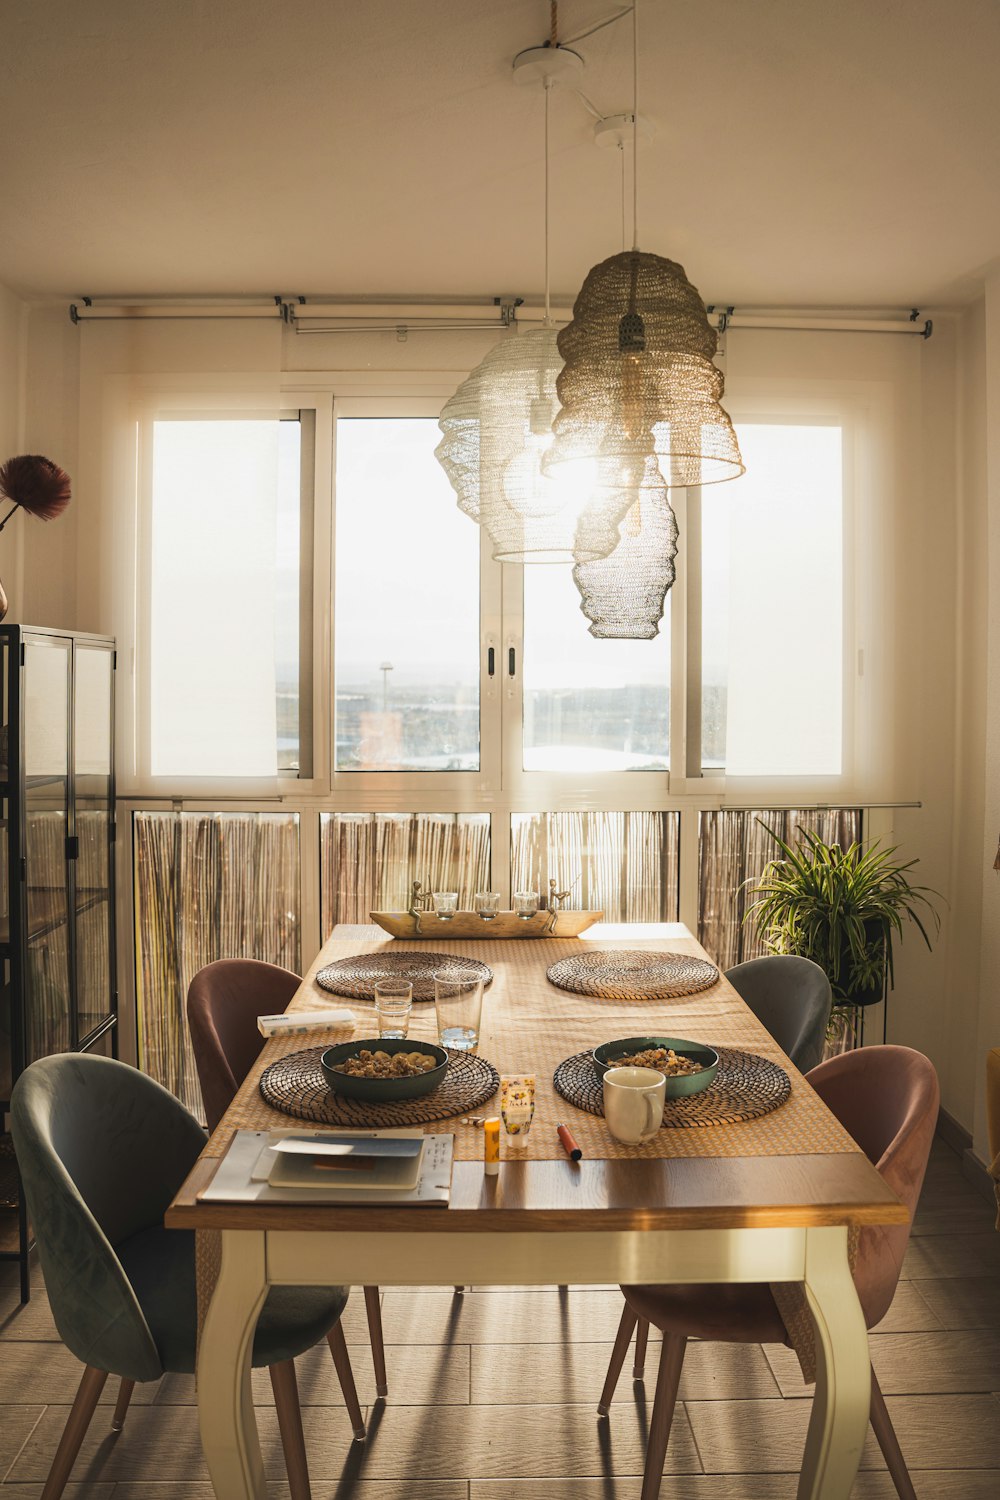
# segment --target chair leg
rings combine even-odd
[[[352,1426],[355,1441],[364,1441],[367,1434],[358,1398],[349,1355],[341,1323],[338,1321],[329,1332],[327,1337],[336,1371]]]
[[[664,1332],[662,1350],[650,1423],[641,1496],[641,1500],[658,1500],[666,1454],[686,1344],[686,1336]]]
[[[108,1372],[86,1366],[42,1493],[42,1500],[58,1500],[62,1494],[108,1377]]]
[[[387,1379],[378,1287],[367,1287],[363,1288],[366,1308],[376,1383],[376,1395],[384,1398],[387,1394]]]
[[[900,1500],[918,1500],[877,1380],[873,1369],[871,1375],[871,1395],[870,1416],[871,1424],[891,1477]]]
[[[291,1500],[312,1500],[294,1362],[286,1360],[270,1365],[269,1370],[287,1473]]]
[[[633,1371],[633,1379],[641,1381],[644,1377],[644,1370],[649,1330],[649,1321],[639,1317],[636,1330],[636,1338]]]
[[[122,1378],[120,1383],[119,1392],[111,1424],[112,1431],[122,1431],[134,1388],[135,1382],[126,1378]]]
[[[616,1336],[605,1382],[598,1405],[598,1414],[607,1417],[620,1374],[637,1320],[637,1316],[626,1301]]]

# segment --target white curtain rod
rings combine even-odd
[[[70,319],[75,323],[109,320],[133,321],[223,319],[282,319],[301,334],[391,332],[488,331],[544,322],[544,307],[517,297],[451,299],[428,297],[406,300],[332,299],[310,303],[307,299],[276,296],[270,299],[116,299],[86,299],[69,305]],[[866,317],[858,314],[816,314],[791,310],[770,313],[740,312],[736,307],[709,303],[707,310],[720,332],[751,330],[851,332],[931,336],[934,323],[914,310],[905,318]],[[568,299],[558,299],[565,304],[552,307],[552,321],[566,324],[573,314]]]

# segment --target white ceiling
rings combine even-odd
[[[0,0],[0,281],[28,295],[195,293],[538,293],[542,285],[542,94],[511,84],[511,57],[548,35],[548,0],[106,0]],[[640,243],[682,262],[706,299],[743,305],[925,307],[966,299],[1000,251],[999,3],[986,0],[642,0],[640,106],[658,132],[640,152]],[[577,98],[562,91],[553,101],[553,287],[572,294],[591,264],[621,248],[618,154],[592,145],[592,119]],[[587,62],[581,86],[604,113],[631,107],[631,31],[626,18],[578,44]],[[568,39],[619,8],[622,0],[562,0],[559,34]]]

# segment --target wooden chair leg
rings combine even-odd
[[[366,1308],[376,1383],[376,1395],[384,1398],[387,1394],[387,1381],[383,1335],[380,1310],[379,1288],[366,1286],[363,1290]]]
[[[42,1493],[42,1500],[58,1500],[62,1494],[108,1377],[108,1372],[86,1366]]]
[[[638,1380],[644,1379],[644,1368],[648,1342],[649,1326],[649,1321],[640,1317],[637,1322],[635,1351],[633,1369],[633,1379]]]
[[[658,1500],[664,1465],[686,1345],[686,1336],[664,1332],[663,1344],[651,1417],[641,1496],[641,1500]]]
[[[334,1364],[352,1426],[355,1441],[364,1441],[367,1434],[358,1398],[349,1355],[341,1323],[338,1321],[327,1336]]]
[[[605,1382],[598,1405],[598,1414],[607,1417],[620,1374],[637,1320],[637,1316],[626,1301],[613,1348]]]
[[[122,1431],[134,1388],[135,1382],[126,1378],[122,1378],[120,1383],[119,1392],[111,1424],[112,1431]]]
[[[891,1477],[900,1500],[918,1500],[877,1380],[873,1369],[871,1375],[871,1395],[870,1416],[871,1424]]]
[[[294,1362],[287,1360],[270,1365],[269,1370],[287,1473],[291,1500],[312,1500]]]

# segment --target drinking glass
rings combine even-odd
[[[481,1020],[484,980],[479,971],[456,969],[434,973],[436,1019],[439,1043],[443,1046],[462,1051],[476,1052],[478,1045]]]
[[[514,909],[518,917],[524,920],[530,920],[538,911],[538,893],[534,891],[522,891],[514,894]]]
[[[485,921],[491,921],[495,919],[500,909],[500,893],[480,892],[474,895],[474,911]]]
[[[458,898],[457,893],[433,892],[434,911],[441,920],[451,920],[456,915]]]
[[[406,1039],[412,1007],[412,983],[407,981],[385,980],[376,983],[374,987],[376,1019],[379,1037],[386,1039]]]

